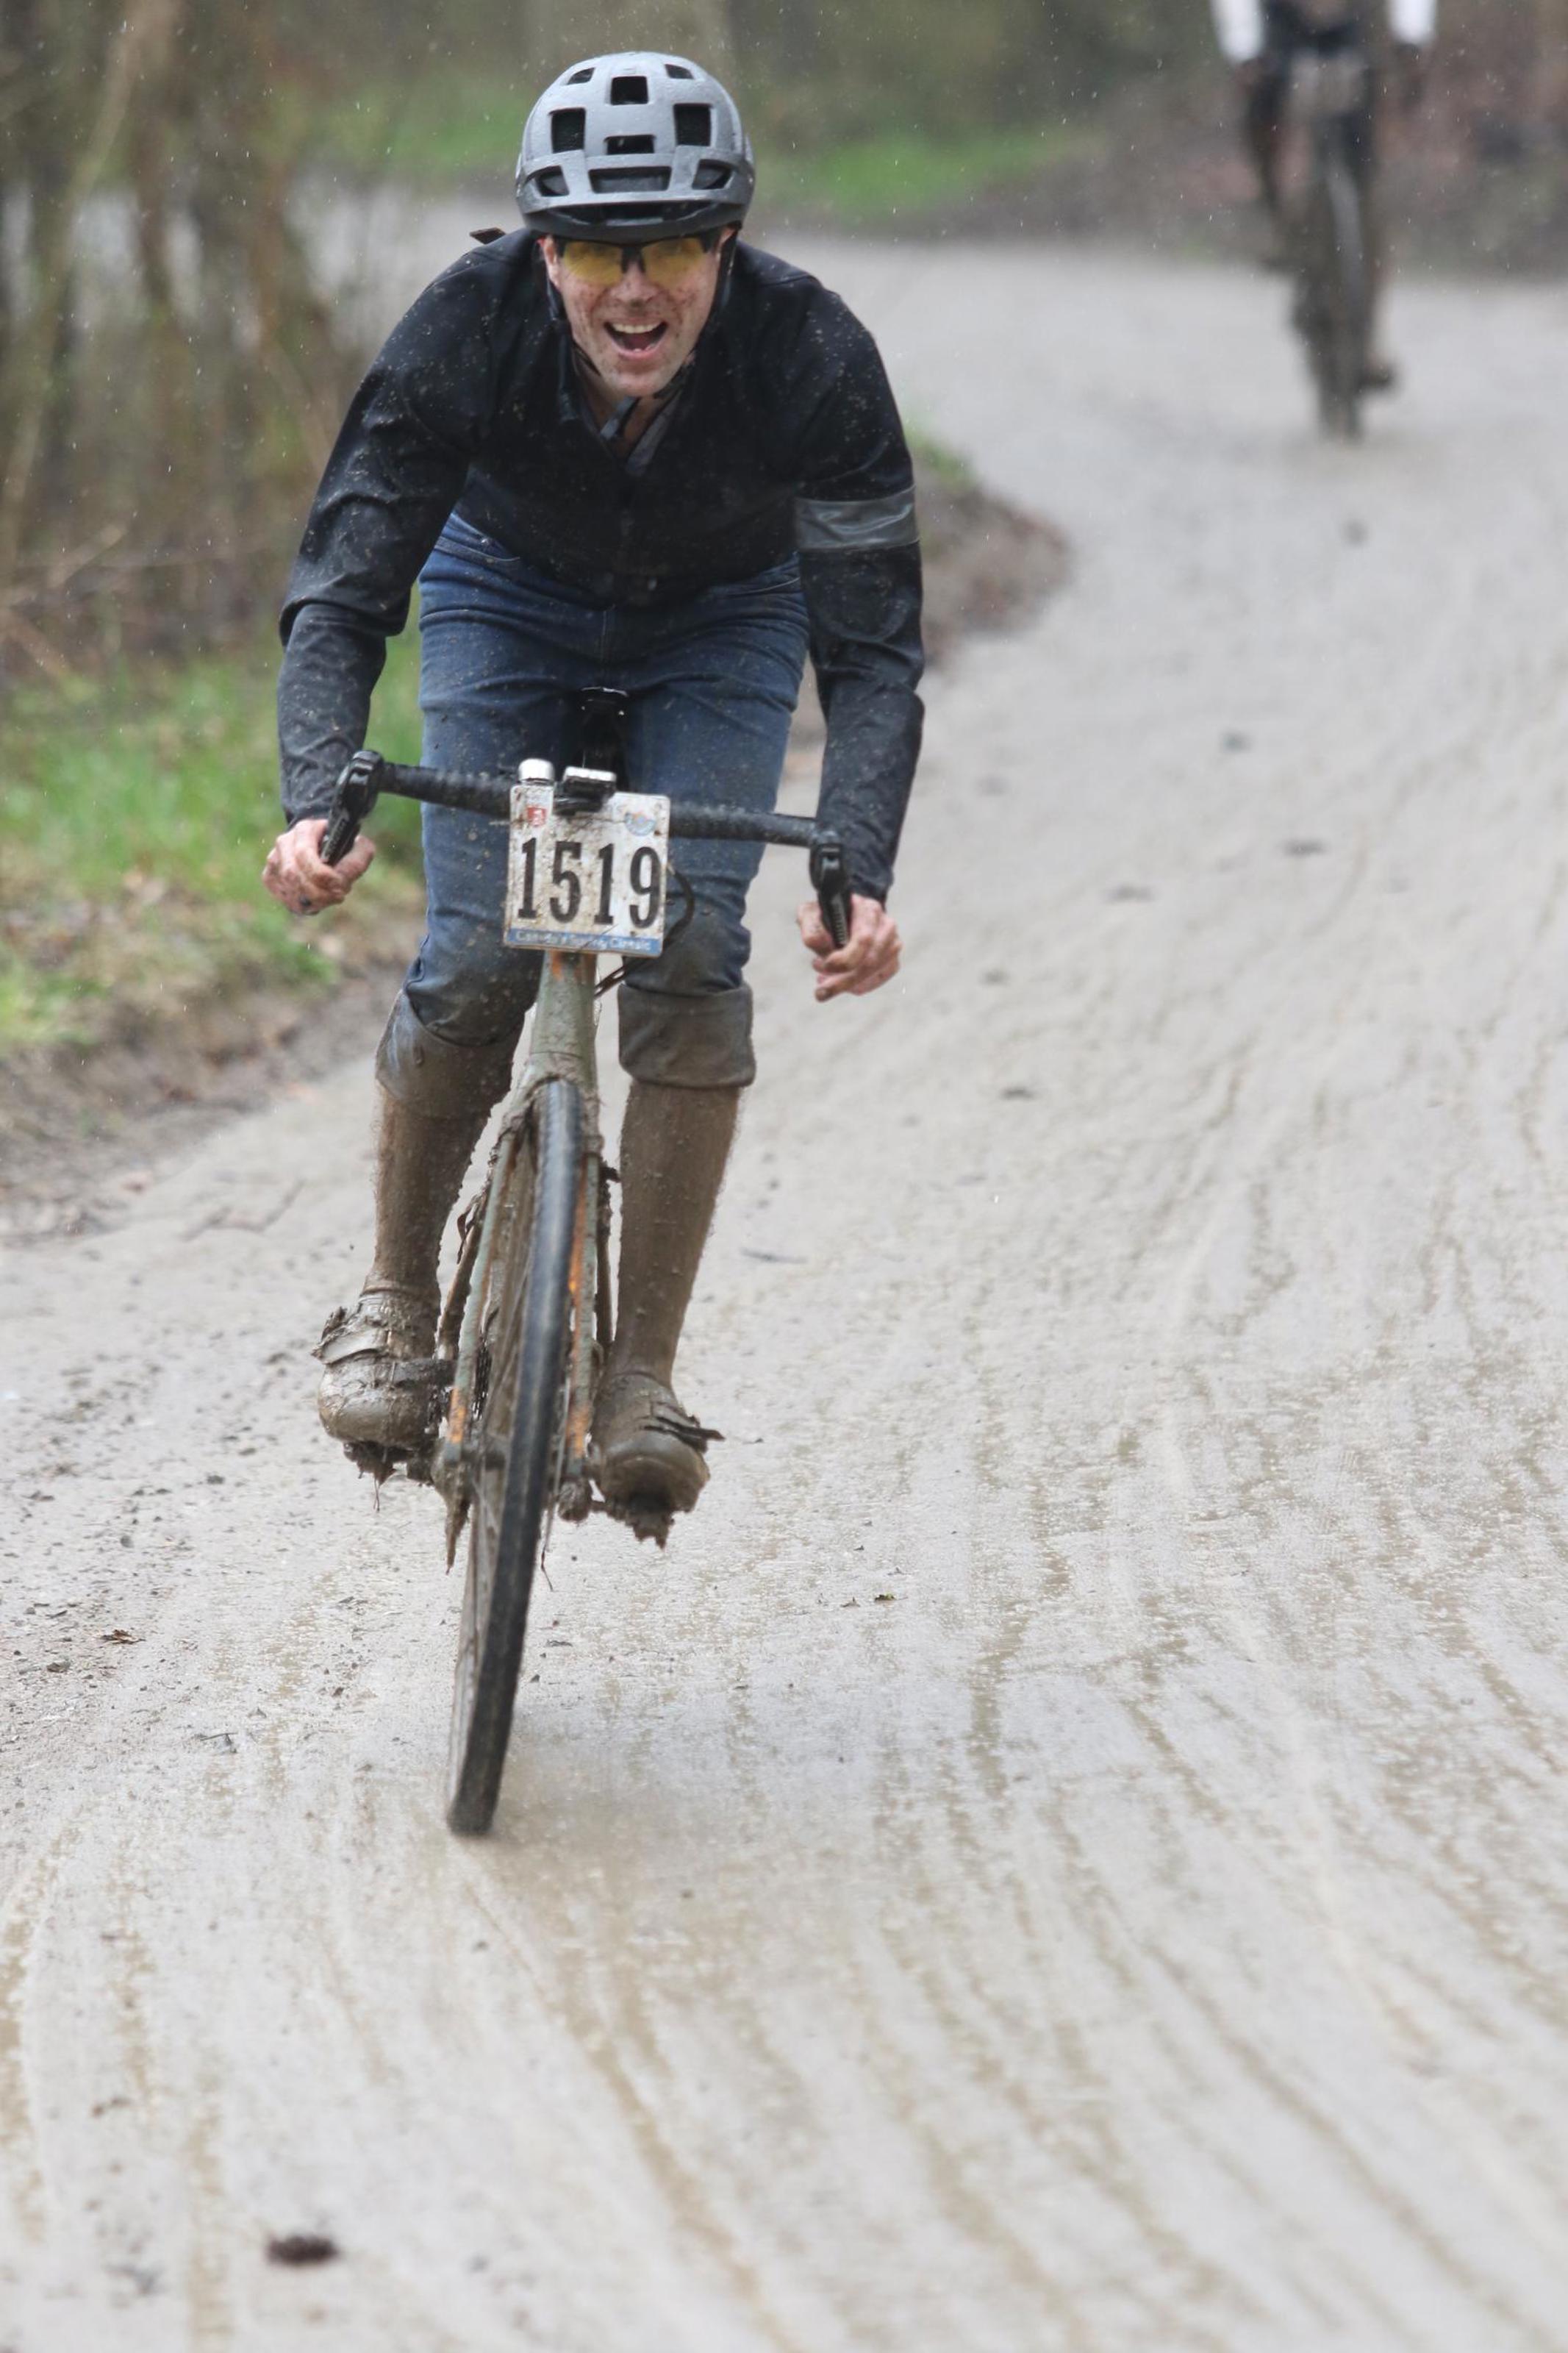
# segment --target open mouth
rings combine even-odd
[[[667,322],[659,321],[642,327],[610,323],[605,330],[617,351],[631,355],[647,355],[658,350],[669,333]]]

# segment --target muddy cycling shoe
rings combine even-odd
[[[435,1431],[444,1398],[447,1367],[432,1356],[437,1312],[435,1301],[412,1292],[389,1288],[363,1293],[352,1308],[334,1310],[313,1353],[324,1366],[318,1401],[322,1426],[360,1461],[360,1450],[377,1450],[395,1458],[421,1451]]]
[[[706,1447],[721,1436],[685,1412],[668,1386],[655,1377],[634,1369],[611,1376],[600,1395],[594,1416],[592,1469],[605,1503],[643,1534],[662,1544],[670,1518],[693,1507],[709,1478]]]

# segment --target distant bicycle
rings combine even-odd
[[[1243,141],[1270,225],[1266,266],[1289,269],[1295,281],[1294,320],[1306,349],[1324,431],[1342,439],[1359,436],[1363,396],[1395,389],[1398,373],[1382,348],[1377,313],[1385,259],[1379,152],[1391,107],[1411,117],[1422,103],[1438,0],[1211,0],[1220,47],[1236,70]]]
[[[331,865],[345,855],[382,791],[510,821],[505,938],[511,946],[546,952],[528,1054],[504,1106],[485,1186],[462,1219],[460,1257],[437,1335],[432,1389],[446,1416],[407,1471],[444,1497],[449,1562],[467,1529],[468,1569],[452,1706],[447,1821],[462,1834],[488,1831],[498,1802],[520,1673],[532,1579],[554,1515],[573,1522],[611,1508],[595,1492],[591,1434],[596,1378],[610,1347],[610,1177],[600,1134],[595,1049],[596,1000],[620,976],[596,977],[599,955],[657,955],[689,918],[694,902],[668,857],[669,838],[726,839],[807,848],[823,921],[838,946],[849,939],[849,873],[841,842],[809,819],[679,804],[626,789],[622,752],[626,698],[599,689],[583,695],[583,763],[557,776],[548,763],[525,759],[515,777],[470,776],[394,765],[365,751],[342,774],[321,854]],[[661,1543],[668,1529],[633,1504],[613,1513]],[[676,1434],[700,1450],[717,1435],[682,1418]],[[686,908],[666,927],[671,890]]]
[[[1306,177],[1288,213],[1289,255],[1295,280],[1294,323],[1303,341],[1323,429],[1331,438],[1353,441],[1362,434],[1362,399],[1374,386],[1373,339],[1376,290],[1371,195],[1375,162],[1375,81],[1373,62],[1356,23],[1344,21],[1343,7],[1331,3],[1316,13],[1331,20],[1308,26],[1290,65],[1289,113],[1302,133]]]

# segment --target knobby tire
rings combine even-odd
[[[489,1375],[475,1448],[468,1568],[453,1700],[447,1820],[455,1832],[481,1835],[490,1827],[500,1793],[521,1662],[531,1588],[550,1517],[564,1398],[572,1310],[571,1272],[584,1160],[584,1110],[576,1087],[554,1079],[540,1089],[510,1171],[492,1282],[499,1297],[489,1336]]]

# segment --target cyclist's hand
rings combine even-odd
[[[815,994],[819,1003],[846,993],[859,996],[868,995],[893,977],[900,967],[901,942],[898,927],[879,901],[857,893],[851,896],[851,935],[845,947],[836,948],[815,898],[801,904],[796,915],[803,942],[812,956],[816,977]]]
[[[374,843],[362,832],[338,866],[325,865],[319,853],[327,821],[322,818],[305,818],[278,838],[267,860],[261,879],[268,892],[293,914],[307,914],[342,902],[375,856]]]

